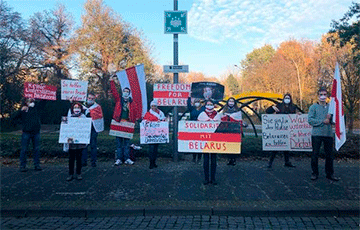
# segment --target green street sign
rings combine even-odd
[[[187,34],[187,11],[165,11],[165,20],[164,33],[167,34]]]

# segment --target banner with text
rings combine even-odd
[[[308,122],[308,114],[302,114],[300,115],[296,114],[262,114],[262,142],[263,150],[266,151],[312,151],[311,135],[312,129]]]
[[[88,82],[86,81],[66,80],[61,80],[61,100],[69,100],[71,99],[75,101],[86,101],[87,95]]]
[[[110,127],[109,135],[120,137],[124,138],[131,139],[133,138],[135,123],[124,120],[122,120],[119,122],[118,122],[113,119],[112,119]]]
[[[26,98],[30,98],[46,100],[56,100],[56,92],[57,88],[55,86],[30,83],[29,82],[25,82],[24,85],[24,97]]]
[[[154,84],[153,93],[153,98],[158,101],[158,106],[187,106],[187,100],[190,94],[191,88],[191,84],[164,84],[160,83],[162,84]]]
[[[211,122],[189,121],[179,121],[178,142],[178,152],[205,153],[233,154],[241,154],[241,122]]]
[[[169,122],[167,121],[155,122],[151,122],[143,120],[140,124],[140,144],[148,144],[165,143],[169,143]]]
[[[59,143],[63,143],[84,144],[89,144],[90,142],[91,126],[92,119],[90,118],[86,118],[66,117],[62,117],[60,128]]]

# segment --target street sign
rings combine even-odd
[[[166,73],[188,73],[189,71],[188,65],[164,65],[163,68],[163,72]]]
[[[165,11],[164,16],[165,14],[164,33],[167,34],[187,34],[187,11]]]

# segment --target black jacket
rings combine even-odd
[[[272,113],[281,114],[295,114],[297,109],[295,105],[291,103],[292,104],[287,105],[284,103],[280,103],[275,106],[281,111],[279,112],[277,112],[270,106],[270,107],[266,109],[266,113],[269,114],[274,114]]]
[[[40,118],[39,107],[43,105],[43,103],[40,103],[36,102],[34,107],[29,107],[27,113],[26,111],[22,111],[20,110],[15,113],[14,118],[15,119],[21,119],[22,124],[23,132],[35,133],[39,133],[40,131],[41,125]]]

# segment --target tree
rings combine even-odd
[[[14,109],[16,105],[20,100],[22,96],[22,90],[24,78],[23,74],[24,66],[29,63],[28,61],[32,53],[32,45],[34,41],[32,35],[26,26],[19,13],[15,12],[9,7],[7,5],[5,1],[1,1],[0,4],[0,76],[0,83],[1,111],[0,118],[7,117]]]
[[[35,45],[36,49],[36,55],[33,61],[31,69],[36,69],[39,76],[39,80],[42,82],[48,81],[50,84],[60,86],[60,80],[69,78],[69,64],[70,50],[69,44],[73,23],[72,17],[66,11],[64,5],[58,5],[56,9],[49,12],[45,10],[41,13],[37,13],[30,18],[30,24],[32,32],[36,37],[36,41]]]
[[[240,91],[240,86],[238,80],[232,75],[234,74],[230,74],[227,78],[226,77],[225,84],[229,90],[231,94],[231,95],[235,95],[240,94],[241,90]]]
[[[145,72],[149,75],[153,73],[153,62],[150,56],[150,49],[145,45],[145,41],[137,30],[133,28],[111,9],[104,4],[102,0],[87,0],[84,6],[86,12],[82,17],[82,25],[76,32],[76,37],[73,42],[72,46],[78,55],[81,75],[83,78],[88,79],[90,84],[94,90],[100,93],[102,97],[108,98],[109,82],[110,73],[108,70],[110,65],[114,65],[117,71],[118,70],[133,66],[139,63],[144,63],[145,67]]]

